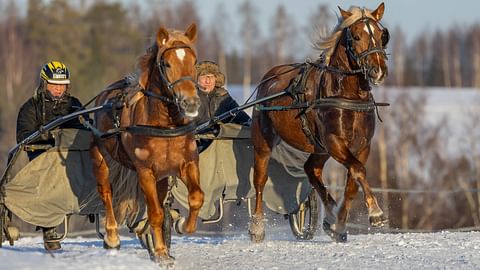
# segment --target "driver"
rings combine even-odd
[[[70,86],[70,74],[68,69],[65,64],[59,61],[52,61],[45,64],[40,71],[39,83],[32,97],[25,102],[20,108],[17,119],[17,126],[16,139],[18,143],[26,138],[36,131],[43,125],[59,117],[64,116],[82,108],[81,102],[76,98],[69,94]],[[55,227],[47,228],[41,227],[43,232],[44,246],[46,250],[52,250],[61,249],[60,242],[46,242],[49,240],[57,238]],[[41,136],[42,137],[32,143],[36,144],[48,144],[53,146],[55,142],[52,136],[49,133]],[[83,128],[78,120],[72,120],[60,126],[63,128]],[[46,150],[34,150],[27,152],[29,159],[33,159]]]
[[[64,63],[57,61],[51,61],[43,66],[40,72],[39,84],[35,90],[34,95],[23,104],[19,111],[17,119],[17,127],[16,138],[18,143],[26,138],[36,131],[42,126],[59,117],[67,115],[74,112],[82,107],[81,101],[69,94],[70,86],[70,78],[69,71]],[[49,134],[47,134],[32,143],[37,144],[47,144],[54,145],[54,138]],[[83,128],[78,120],[72,120],[62,125],[61,128]],[[30,161],[46,150],[35,150],[27,152]]]

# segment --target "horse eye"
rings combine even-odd
[[[356,35],[353,36],[354,40],[359,41],[360,40],[360,36]]]
[[[388,44],[390,37],[390,35],[388,29],[384,28],[382,31],[381,40],[383,48],[384,47]]]

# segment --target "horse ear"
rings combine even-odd
[[[158,47],[165,45],[168,39],[169,39],[169,35],[168,30],[163,27],[161,27],[158,31],[156,39],[157,39],[157,44],[160,46]]]
[[[192,42],[196,42],[195,41],[197,37],[197,28],[195,23],[192,23],[187,29],[185,32],[185,36],[187,36]]]
[[[376,10],[372,12],[373,17],[377,20],[375,21],[380,21],[382,19],[384,12],[384,3],[382,2],[377,8]]]
[[[339,6],[338,5],[339,12],[340,10],[341,15],[343,18],[344,19],[345,19],[351,16],[352,14],[353,13],[344,10]]]

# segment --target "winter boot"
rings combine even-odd
[[[42,228],[43,233],[44,247],[47,250],[57,250],[61,248],[61,246],[60,242],[56,241],[54,241],[50,242],[50,241],[58,238],[56,232],[56,228],[54,227],[50,228]]]

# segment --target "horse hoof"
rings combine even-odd
[[[175,262],[175,261],[174,257],[167,255],[162,255],[160,256],[155,256],[151,257],[151,260],[158,264],[162,269],[173,269]]]
[[[334,241],[338,243],[343,243],[347,242],[347,234],[346,232],[340,233],[337,232],[331,228],[331,224],[325,221],[323,223],[323,229],[326,234]]]
[[[346,232],[344,233],[336,233],[335,236],[334,240],[338,243],[346,243],[347,241],[347,234]]]
[[[250,233],[250,238],[253,243],[259,243],[263,242],[265,237],[265,233],[259,234],[260,235]]]
[[[120,244],[112,246],[113,245],[109,245],[105,240],[103,243],[104,250],[105,249],[114,249],[119,250],[120,248]]]
[[[371,225],[371,226],[376,227],[382,227],[389,223],[387,218],[386,218],[382,215],[378,216],[371,216],[369,217],[369,221]]]
[[[263,218],[259,218],[255,216],[252,216],[249,225],[248,231],[250,235],[250,238],[252,242],[257,243],[263,242],[263,241],[265,237],[265,230],[264,225]]]

